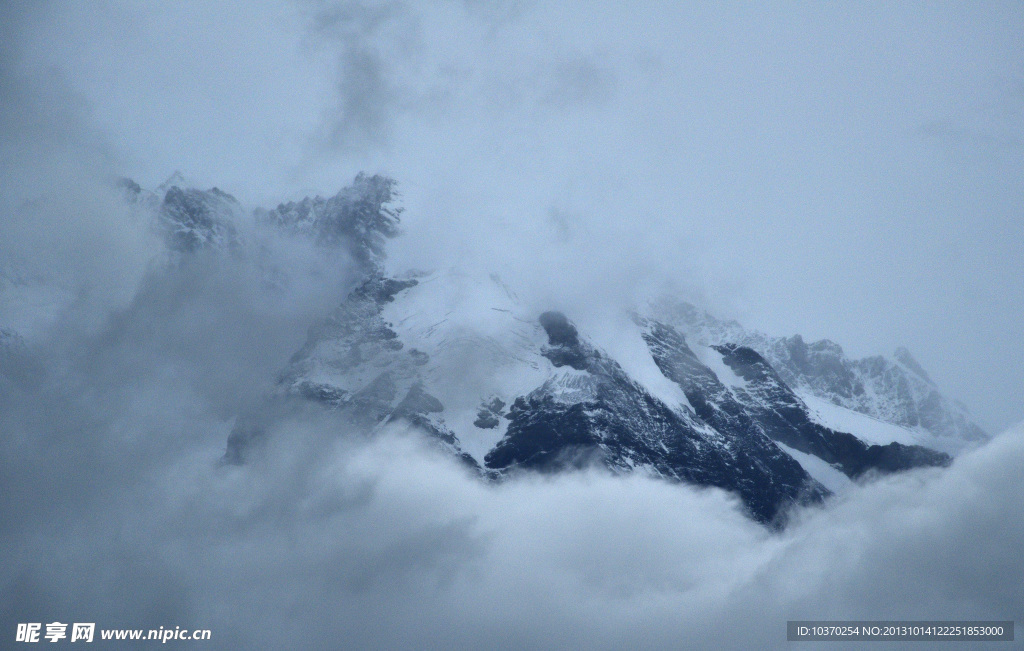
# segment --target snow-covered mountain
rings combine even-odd
[[[707,346],[727,343],[749,347],[761,354],[782,378],[811,408],[815,420],[830,427],[855,431],[867,441],[914,443],[953,453],[981,443],[989,438],[985,431],[973,422],[966,407],[946,397],[905,347],[898,348],[891,359],[875,356],[857,360],[848,358],[838,344],[828,339],[806,344],[801,336],[775,337],[747,330],[734,321],[720,320],[683,301],[668,297],[652,303],[651,312],[678,329],[699,345]]]
[[[768,337],[713,318],[682,302],[665,299],[628,318],[613,338],[587,329],[554,304],[540,312],[524,306],[511,286],[491,272],[451,268],[389,275],[384,266],[387,239],[397,235],[401,210],[394,206],[393,180],[362,175],[332,198],[309,198],[246,214],[232,197],[215,188],[203,191],[171,184],[150,194],[129,181],[123,185],[129,200],[151,212],[170,249],[187,256],[200,249],[232,249],[243,236],[237,225],[242,217],[354,259],[361,278],[341,304],[315,324],[258,408],[239,415],[227,444],[226,461],[242,463],[261,446],[274,419],[298,409],[325,409],[351,422],[354,431],[371,432],[395,423],[416,429],[485,477],[500,478],[527,471],[552,472],[597,465],[616,473],[640,472],[669,480],[723,488],[736,493],[756,520],[776,522],[791,504],[819,501],[866,475],[950,463],[948,454],[985,437],[962,408],[943,397],[909,354],[899,350],[896,359],[848,360],[836,344]]]

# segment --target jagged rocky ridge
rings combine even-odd
[[[847,478],[950,463],[948,454],[901,440],[880,441],[826,425],[806,396],[838,395],[837,407],[876,415],[894,426],[958,423],[956,416],[942,415],[949,401],[929,397],[915,382],[931,382],[907,356],[871,374],[868,363],[850,363],[813,343],[807,351],[750,335],[735,325],[696,319],[680,302],[634,315],[635,337],[645,353],[649,372],[636,373],[637,360],[617,360],[560,312],[526,313],[513,290],[498,277],[448,270],[391,277],[384,270],[385,241],[397,234],[400,210],[394,207],[394,182],[381,176],[361,176],[331,199],[311,198],[252,213],[255,220],[351,254],[364,276],[339,306],[313,327],[259,408],[239,416],[227,443],[226,461],[240,463],[258,449],[272,421],[303,409],[324,409],[345,419],[348,431],[371,432],[391,424],[412,427],[483,475],[498,478],[526,471],[552,472],[597,465],[617,473],[640,472],[669,480],[723,488],[738,495],[754,519],[777,523],[791,504],[819,501],[838,488],[833,476]],[[185,256],[201,248],[230,248],[238,235],[232,225],[242,212],[236,200],[222,192],[169,187],[151,194],[125,183],[128,198],[155,211],[170,248]],[[887,377],[914,411],[883,410],[877,389],[866,399],[870,379]],[[963,427],[939,434],[969,441],[979,433]]]
[[[654,321],[648,321],[644,336],[659,367],[667,377],[681,385],[699,417],[722,431],[742,432],[747,436],[759,433],[798,451],[818,457],[854,479],[872,470],[892,472],[924,465],[942,465],[947,460],[944,454],[925,448],[892,442],[886,445],[869,445],[850,433],[834,431],[812,420],[807,407],[766,360],[751,348],[734,344],[726,344],[712,347],[714,351],[721,354],[723,362],[743,383],[729,390],[707,366],[702,365],[679,333],[670,326]]]
[[[937,438],[930,444],[956,451],[966,444],[977,443],[989,439],[988,434],[971,419],[966,407],[942,395],[937,386],[905,347],[897,348],[892,360],[877,356],[856,360],[848,358],[838,344],[827,339],[807,344],[799,334],[788,337],[774,337],[745,329],[734,321],[720,320],[683,301],[672,298],[664,298],[651,306],[651,312],[702,345],[736,344],[751,348],[764,357],[785,384],[805,398],[815,398],[901,427],[925,433]]]

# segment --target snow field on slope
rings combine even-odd
[[[684,407],[693,412],[692,406],[679,385],[664,376],[658,367],[642,335],[642,328],[624,313],[620,318],[605,320],[587,325],[585,336],[589,337],[594,344],[616,361],[629,377],[635,381],[651,395],[673,409]]]
[[[446,406],[438,417],[459,439],[463,449],[482,463],[484,456],[504,435],[508,422],[506,418],[499,418],[499,428],[480,429],[473,424],[482,403],[496,396],[504,402],[506,412],[515,398],[526,395],[541,385],[554,374],[554,367],[539,353],[547,338],[538,323],[523,314],[514,295],[496,279],[449,269],[418,277],[418,284],[400,293],[393,302],[384,306],[383,315],[407,350],[415,349],[426,353],[430,360],[420,369],[427,391]]]
[[[819,457],[796,450],[776,441],[778,446],[800,464],[809,475],[835,494],[841,494],[856,486],[854,482],[842,472],[835,468]]]
[[[723,354],[711,347],[699,346],[694,346],[693,349],[699,360],[706,366],[711,369],[722,383],[730,388],[739,389],[746,389],[748,385],[747,381],[738,375],[723,361]]]
[[[961,439],[952,437],[937,437],[925,430],[919,429],[911,430],[835,404],[801,390],[798,395],[808,407],[809,415],[812,420],[831,429],[852,434],[867,444],[885,445],[894,442],[906,445],[919,445],[954,455],[958,454],[970,448],[972,444]]]

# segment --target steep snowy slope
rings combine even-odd
[[[908,445],[919,445],[955,455],[979,445],[982,441],[968,440],[954,436],[938,437],[919,425],[912,428],[903,427],[857,411],[843,407],[805,391],[797,392],[801,399],[808,407],[810,420],[835,430],[854,433],[858,438],[867,443],[883,445],[892,442]]]
[[[883,445],[867,444],[844,430],[834,430],[815,422],[807,406],[781,379],[772,367],[754,349],[733,345],[720,345],[703,349],[700,359],[677,330],[662,323],[640,318],[646,329],[644,335],[659,366],[668,377],[679,384],[700,417],[719,431],[741,433],[748,438],[761,434],[787,447],[819,458],[851,478],[856,478],[871,470],[899,471],[921,465],[941,465],[947,462],[946,455],[924,448],[892,442]]]
[[[734,321],[722,321],[684,302],[668,297],[651,304],[650,315],[677,328],[696,343],[703,345],[736,344],[754,349],[776,370],[783,382],[802,396],[819,399],[838,407],[872,417],[874,421],[860,420],[828,408],[815,409],[815,416],[823,425],[864,429],[864,440],[871,443],[898,442],[924,445],[940,450],[955,452],[987,440],[987,434],[972,421],[966,408],[942,395],[935,384],[905,348],[896,349],[893,361],[879,356],[856,360],[848,359],[839,345],[827,339],[808,344],[798,334],[788,338],[773,337],[754,331],[748,331]],[[877,422],[888,423],[894,427],[878,427]]]
[[[481,282],[455,270],[395,280],[376,275],[354,291],[334,315],[312,331],[308,341],[281,376],[285,389],[348,410],[370,425],[409,415],[398,408],[412,389],[437,402],[441,409],[420,411],[416,417],[438,431],[457,432],[462,449],[479,462],[504,434],[508,421],[501,417],[505,406],[557,374],[549,362],[539,354],[544,335],[538,323],[520,316],[516,297],[495,277],[484,277]]]

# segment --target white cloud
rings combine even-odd
[[[822,509],[806,512],[782,534],[772,534],[741,515],[734,499],[717,490],[700,490],[635,476],[622,478],[585,473],[552,477],[528,476],[498,485],[487,484],[407,437],[384,437],[368,443],[325,440],[297,422],[278,433],[267,457],[249,468],[221,468],[210,463],[217,439],[171,451],[130,482],[96,480],[87,467],[77,471],[96,496],[67,512],[63,527],[43,520],[4,537],[11,564],[5,575],[5,613],[25,617],[88,617],[114,624],[210,627],[215,647],[245,644],[351,648],[427,646],[621,648],[784,646],[785,619],[838,618],[921,619],[954,618],[1018,619],[1024,566],[1017,551],[1024,540],[1024,518],[1016,504],[1024,463],[1024,434],[1012,432],[961,458],[949,470],[914,473],[873,483]]]

